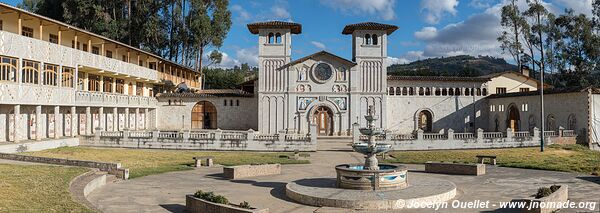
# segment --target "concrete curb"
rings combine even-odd
[[[101,172],[97,169],[89,169],[91,170],[76,177],[70,182],[69,186],[69,190],[74,200],[84,205],[90,209],[97,211],[100,210],[90,202],[87,198],[88,195],[95,190],[105,185],[107,180],[107,172]]]

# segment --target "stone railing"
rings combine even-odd
[[[421,129],[412,134],[398,134],[388,133],[379,136],[375,139],[381,143],[391,144],[394,150],[433,150],[456,149],[502,148],[540,146],[541,132],[535,127],[533,133],[522,131],[515,132],[509,128],[504,132],[485,132],[479,128],[476,133],[455,133],[453,129],[449,129],[443,133],[424,133]],[[565,130],[561,127],[558,131],[545,131],[546,145],[557,143],[563,144],[576,143],[576,135],[574,130]],[[353,140],[355,143],[367,141],[367,136],[354,134]],[[354,125],[353,130],[358,132],[358,126]]]
[[[316,126],[311,125],[310,133],[303,135],[281,132],[277,134],[269,135],[260,134],[253,130],[243,131],[213,130],[191,131],[160,131],[158,130],[143,132],[138,131],[134,132],[126,130],[109,132],[107,131],[97,130],[93,136],[81,136],[81,146],[116,147],[133,148],[170,149],[203,150],[233,150],[256,151],[316,151]]]
[[[107,93],[99,92],[79,91],[75,91],[75,102],[77,105],[92,106],[115,106],[122,107],[120,106],[138,107],[155,107],[158,103],[157,99],[153,97],[137,96],[132,96],[121,94]]]

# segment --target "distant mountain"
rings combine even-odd
[[[479,56],[477,57],[465,55],[460,56],[433,58],[416,61],[409,64],[396,64],[388,67],[388,75],[409,76],[461,76],[465,77],[470,76],[477,76],[486,75],[492,73],[507,71],[518,71],[518,66],[507,63],[504,59],[487,56]]]

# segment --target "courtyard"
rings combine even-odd
[[[121,181],[114,181],[94,191],[86,198],[96,210],[103,212],[185,212],[185,194],[192,194],[198,190],[211,191],[224,196],[232,203],[248,202],[252,207],[269,208],[271,212],[353,212],[348,210],[302,205],[288,198],[285,191],[286,184],[292,182],[309,186],[318,182],[325,185],[335,183],[335,174],[333,167],[339,164],[364,162],[363,155],[352,151],[347,143],[336,140],[320,140],[319,151],[303,154],[300,160],[291,159],[292,153],[226,152],[207,152],[163,150],[116,149],[81,147],[61,148],[25,154],[29,155],[119,162],[131,169],[132,179]],[[408,163],[409,181],[427,178],[443,179],[454,183],[458,191],[453,199],[464,202],[491,201],[489,208],[463,209],[445,208],[444,212],[458,212],[501,211],[499,205],[512,199],[527,197],[536,192],[538,188],[556,184],[566,184],[569,188],[569,199],[574,202],[596,202],[600,192],[600,177],[596,176],[598,161],[600,154],[573,146],[551,146],[542,154],[535,148],[480,150],[391,152],[385,163]],[[16,171],[11,174],[3,173],[4,186],[10,187],[12,193],[2,201],[0,211],[27,210],[49,208],[54,211],[82,212],[93,211],[71,199],[68,190],[69,181],[88,170],[77,167],[50,166],[2,160],[0,169]],[[423,163],[433,159],[452,162],[473,162],[475,154],[494,154],[498,156],[498,166],[487,165],[487,174],[480,176],[450,175],[425,173]],[[260,164],[261,163],[283,163],[281,174],[232,180],[224,179],[222,165]],[[217,166],[193,168],[192,157],[214,155]],[[592,161],[591,165],[583,164],[577,165],[560,157],[567,157]],[[31,207],[22,198],[31,194],[35,195],[29,200],[44,200]],[[400,212],[430,212],[432,209],[407,209]],[[580,212],[586,209],[564,209],[560,212]],[[551,162],[543,156],[556,156],[555,161]],[[543,165],[545,162],[553,166],[533,167],[527,165]],[[361,212],[383,212],[374,210]]]

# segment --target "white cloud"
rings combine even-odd
[[[456,15],[458,11],[457,12],[456,8],[460,2],[457,0],[421,0],[421,12],[424,13],[424,18],[427,23],[432,24],[437,24],[444,15],[448,13],[452,15]]]
[[[236,20],[243,22],[247,22],[246,21],[251,19],[251,14],[241,6],[236,4],[231,6],[231,11],[235,14],[237,14]]]
[[[423,51],[410,51],[406,53],[397,58],[395,57],[388,57],[388,62],[391,64],[407,64],[417,60],[427,59],[425,58],[428,58],[423,56]]]
[[[246,63],[252,66],[258,66],[258,51],[256,46],[252,48],[243,49],[237,49],[235,58],[225,52],[220,51],[222,55],[221,63],[217,64],[212,64],[208,67],[219,68],[230,68],[241,65],[242,63]],[[208,58],[212,50],[207,52],[203,58],[203,62],[206,66],[211,63]]]
[[[425,27],[421,29],[421,30],[414,33],[415,38],[419,40],[429,40],[435,38],[437,35],[437,28],[433,27]]]
[[[285,8],[281,6],[273,6],[271,9],[271,11],[273,18],[278,19],[291,19],[291,15],[289,11]]]
[[[389,65],[398,64],[405,64],[410,63],[410,61],[404,58],[387,57],[387,60]]]
[[[469,4],[469,6],[480,9],[483,8],[487,8],[491,6],[492,2],[491,0],[471,0]]]
[[[322,50],[326,49],[326,47],[323,43],[315,41],[311,41],[311,44],[318,48],[318,49],[322,49]]]
[[[574,10],[575,13],[582,13],[588,16],[592,16],[592,0],[555,0],[555,4],[556,3],[566,8],[570,8]]]
[[[325,5],[334,9],[339,10],[343,12],[349,12],[355,15],[374,15],[378,16],[384,20],[388,21],[394,19],[396,16],[395,11],[394,13],[395,0],[320,0],[321,4]]]

